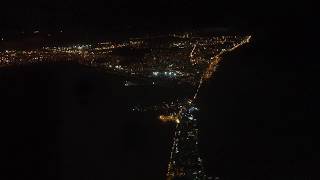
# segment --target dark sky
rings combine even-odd
[[[229,1],[130,1],[121,0],[115,1],[73,1],[69,0],[47,1],[17,1],[13,0],[2,5],[1,16],[1,27],[13,29],[25,29],[30,30],[35,29],[60,29],[61,27],[66,29],[81,30],[78,28],[92,29],[102,29],[107,31],[114,28],[117,30],[132,27],[142,30],[147,27],[167,28],[184,27],[203,27],[222,26],[246,28],[257,28],[273,24],[279,22],[288,22],[300,23],[307,20],[305,17],[311,17],[314,12],[314,4],[310,2],[300,2],[264,1],[260,2],[238,1],[237,2]]]
[[[6,35],[22,31],[56,31],[61,29],[76,34],[100,34],[118,32],[127,33],[131,31],[154,31],[214,27],[230,27],[236,31],[253,34],[252,44],[244,47],[227,56],[219,68],[215,78],[202,91],[200,98],[202,136],[200,146],[202,150],[206,167],[210,175],[219,176],[223,179],[287,179],[308,180],[315,179],[315,167],[312,163],[316,153],[314,147],[315,123],[319,98],[317,88],[319,66],[315,55],[317,31],[316,11],[314,3],[304,1],[300,2],[270,1],[259,2],[237,1],[187,1],[88,1],[84,2],[66,0],[62,1],[12,1],[1,6],[0,17],[0,33]],[[1,113],[6,119],[1,127],[8,155],[3,163],[7,165],[8,174],[4,174],[5,179],[18,179],[25,176],[31,179],[126,179],[162,179],[168,156],[166,149],[170,146],[170,127],[150,120],[152,116],[128,116],[122,110],[127,99],[112,84],[112,80],[101,73],[81,67],[59,65],[7,69],[1,71]]]

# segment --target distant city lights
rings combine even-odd
[[[171,43],[155,44],[147,39],[140,38],[130,39],[129,41],[115,42],[110,41],[93,44],[80,44],[69,46],[52,46],[44,47],[32,50],[20,50],[0,51],[0,66],[19,64],[36,63],[46,61],[75,61],[81,64],[96,67],[101,67],[110,72],[145,77],[151,77],[163,79],[171,79],[188,83],[195,86],[199,83],[210,78],[225,51],[230,51],[249,41],[250,36],[246,36],[242,37],[238,36],[204,37],[199,36],[193,37],[188,33],[181,35],[173,35],[161,37]],[[124,61],[130,61],[130,58],[135,57],[134,53],[129,56],[117,53],[126,48],[130,51],[142,50],[146,52],[142,55],[137,56],[140,60],[136,63],[121,63]],[[37,30],[32,33],[41,33]],[[174,41],[169,39],[175,37]]]
[[[224,55],[250,41],[251,36],[222,36],[204,35],[186,32],[185,33],[143,38],[131,38],[126,41],[108,41],[104,42],[87,44],[83,43],[66,46],[47,46],[30,49],[10,49],[0,50],[0,67],[13,65],[32,64],[43,62],[55,62],[59,61],[68,62],[76,62],[82,65],[101,69],[108,73],[120,75],[128,80],[120,82],[123,89],[134,89],[129,86],[140,86],[140,80],[148,79],[148,84],[151,88],[155,88],[162,82],[173,82],[177,84],[187,83],[194,94],[193,98],[178,100],[170,102],[162,102],[162,104],[151,107],[145,107],[137,106],[130,108],[133,111],[144,112],[148,110],[167,110],[161,112],[159,119],[163,122],[171,122],[175,124],[176,128],[168,167],[167,176],[168,180],[172,180],[176,177],[184,177],[188,176],[192,179],[202,179],[206,178],[202,162],[197,148],[199,130],[197,126],[198,120],[194,113],[200,110],[194,105],[201,85],[212,77]],[[41,31],[35,30],[32,34],[37,34]],[[152,40],[161,38],[161,42]],[[1,41],[4,41],[4,37],[1,37]]]

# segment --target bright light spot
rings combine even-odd
[[[160,115],[159,118],[161,121],[166,122],[173,122],[180,123],[179,117],[175,114],[171,114],[173,115]]]
[[[129,84],[127,80],[124,85],[127,86],[129,86]]]

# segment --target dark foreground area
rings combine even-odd
[[[128,94],[124,94],[122,82],[117,78],[107,75],[100,71],[74,64],[52,64],[2,68],[0,72],[1,128],[1,138],[2,146],[5,151],[1,156],[1,162],[7,172],[0,179],[76,179],[80,180],[105,179],[132,179],[163,180],[165,176],[173,132],[173,125],[160,123],[154,114],[133,113],[128,111]],[[316,68],[306,62],[308,57],[304,56],[305,61],[301,61],[302,53],[289,56],[285,56],[287,49],[281,49],[286,39],[274,44],[263,39],[256,38],[252,44],[239,49],[225,57],[213,79],[202,90],[199,97],[200,117],[200,149],[208,175],[220,177],[220,179],[245,180],[263,179],[281,180],[286,179],[309,180],[313,178],[315,167],[311,164],[314,155],[312,135],[314,132],[312,126],[312,117],[315,113],[315,103],[314,75]],[[148,92],[139,94],[142,99],[144,94],[154,95]]]
[[[6,168],[5,179],[146,179],[164,179],[171,141],[173,127],[159,122],[153,113],[133,113],[128,111],[130,94],[125,94],[123,83],[120,78],[112,77],[96,70],[78,65],[61,63],[61,64],[36,65],[5,68],[1,70],[1,109],[2,119],[1,130],[5,152],[3,164]]]

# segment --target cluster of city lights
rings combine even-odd
[[[212,59],[219,60],[223,53],[230,51],[241,45],[249,40],[251,36],[219,36],[221,37],[193,35],[190,33],[185,33],[181,35],[172,34],[168,36],[141,38],[133,38],[127,41],[111,41],[99,43],[87,44],[79,44],[67,46],[43,47],[35,49],[18,49],[4,50],[0,51],[0,66],[18,65],[31,63],[63,61],[73,61],[81,64],[105,69],[108,72],[118,73],[122,75],[137,76],[159,79],[169,79],[188,83],[192,85],[197,85],[204,72],[206,78],[210,77],[215,66],[219,62],[213,63]],[[209,69],[206,68],[210,65]]]
[[[68,62],[75,62],[84,65],[105,70],[107,73],[111,73],[132,78],[145,78],[152,81],[152,87],[161,82],[173,82],[178,84],[187,83],[194,91],[193,98],[147,107],[136,106],[132,108],[132,111],[144,112],[148,110],[155,110],[161,112],[159,119],[164,122],[172,122],[176,124],[175,135],[171,152],[167,175],[167,180],[171,180],[177,177],[187,177],[194,179],[204,180],[206,177],[197,146],[198,142],[198,130],[197,125],[198,121],[195,117],[194,112],[199,110],[194,105],[200,88],[204,82],[211,78],[215,71],[224,54],[233,50],[249,42],[252,36],[218,36],[188,33],[178,34],[171,34],[164,36],[158,36],[142,38],[132,38],[127,41],[112,41],[88,44],[79,44],[67,46],[53,46],[42,47],[35,49],[14,49],[0,50],[0,67],[16,65],[63,61]],[[125,88],[129,88],[140,84],[130,81],[124,81]]]

